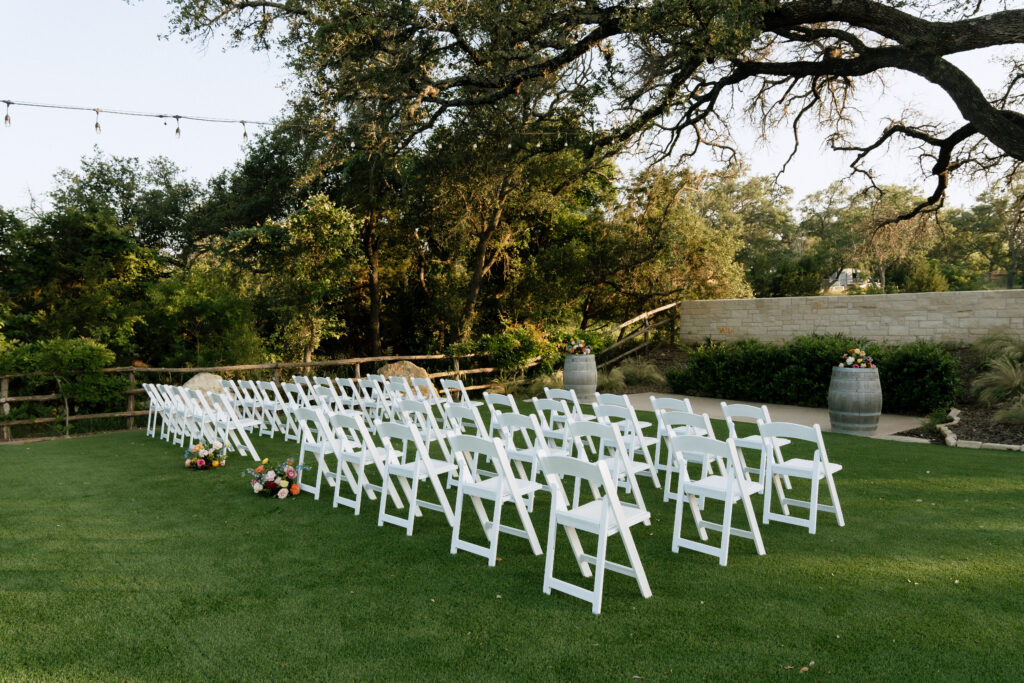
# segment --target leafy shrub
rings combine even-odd
[[[780,347],[750,339],[730,344],[707,342],[693,351],[686,368],[676,368],[665,373],[674,392],[736,400],[822,407],[826,406],[832,368],[847,349],[855,347],[865,348],[878,364],[882,382],[884,411],[898,413],[925,414],[937,409],[948,409],[955,399],[958,386],[956,361],[941,345],[923,342],[885,347],[846,337],[813,335],[797,338]]]
[[[113,412],[124,409],[124,392],[127,387],[127,379],[123,376],[103,373],[102,369],[114,363],[114,353],[94,340],[85,338],[69,339],[54,338],[43,342],[13,345],[0,352],[0,373],[28,373],[23,377],[11,381],[11,395],[59,394],[59,402],[35,402],[14,404],[10,417],[14,419],[26,417],[58,417],[65,414],[65,404],[69,414]]]
[[[919,341],[907,344],[872,348],[871,353],[879,367],[883,396],[883,411],[900,414],[926,414],[937,409],[947,409],[954,404],[959,386],[959,382],[956,362],[947,350],[937,343]]]
[[[474,352],[486,354],[500,371],[513,373],[523,376],[534,360],[540,356],[542,366],[549,369],[560,355],[555,343],[551,341],[543,330],[533,325],[511,325],[499,334],[485,335],[479,339],[474,348]]]

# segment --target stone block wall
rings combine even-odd
[[[920,340],[972,343],[993,330],[1002,329],[1024,337],[1024,289],[872,295],[849,295],[748,299],[684,301],[679,304],[681,342],[688,344],[697,343],[709,338],[718,341],[733,341],[749,338],[781,343],[805,334],[843,334],[879,342],[906,342]]]

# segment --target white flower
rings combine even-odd
[[[199,451],[199,453],[200,457],[204,457],[204,458],[210,455],[210,451],[207,449],[203,449]]]
[[[849,365],[853,365],[856,359],[852,356],[848,356],[846,360],[846,364]]]
[[[219,441],[215,441],[212,446],[213,450],[218,450],[222,448],[223,444]]]
[[[253,488],[255,493],[258,493],[262,491],[264,487],[263,486],[259,481],[254,480],[253,483]]]
[[[287,497],[289,494],[288,490],[286,488],[282,488],[278,490],[277,496],[279,499],[283,499]]]
[[[264,476],[264,482],[273,482],[276,478],[276,474],[273,470],[269,470]]]

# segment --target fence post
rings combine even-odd
[[[127,410],[129,413],[134,413],[135,407],[135,395],[134,391],[136,387],[136,380],[134,370],[129,372],[129,389],[127,405]],[[127,417],[127,429],[130,430],[134,429],[135,419],[133,414],[132,414]]]
[[[456,380],[460,380],[461,376],[459,360],[456,356],[453,359],[453,367],[454,377]]]
[[[273,381],[275,385],[280,386],[281,382],[281,368],[278,366],[274,368],[273,375]]]
[[[355,367],[355,379],[358,380],[362,378],[361,373],[361,364],[356,362]]]
[[[2,406],[0,406],[0,415],[6,417],[10,412],[10,406],[6,399],[9,397],[9,378],[3,377],[0,381],[0,400],[2,400]],[[0,437],[3,441],[11,441],[11,430],[10,426],[5,424],[2,429],[2,434]]]

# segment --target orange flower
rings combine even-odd
[[[259,474],[263,472],[264,471],[264,467],[261,463],[255,470],[255,473]]]
[[[300,486],[296,483],[291,486],[289,490],[291,494],[291,495],[296,496],[298,495],[300,491]]]

